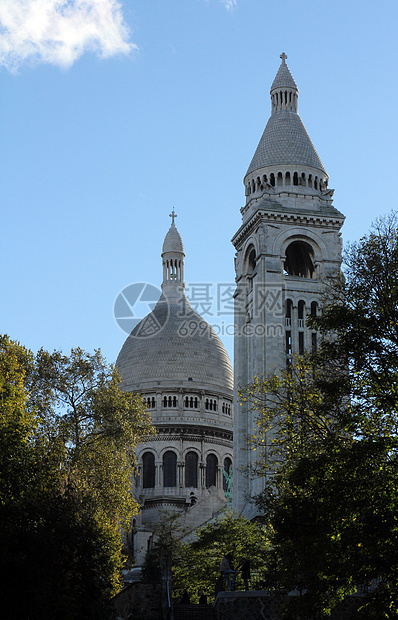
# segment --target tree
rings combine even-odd
[[[229,551],[233,554],[235,565],[245,557],[250,559],[252,575],[252,587],[262,585],[267,581],[268,575],[269,534],[267,528],[259,522],[252,522],[232,512],[226,512],[215,520],[198,528],[195,532],[195,539],[191,542],[185,542],[179,545],[176,550],[173,563],[173,597],[178,600],[186,588],[189,592],[192,602],[198,602],[198,589],[202,589],[207,596],[209,602],[214,600],[215,584],[220,575],[219,568],[222,559]]]
[[[134,447],[143,438],[155,433],[149,415],[145,410],[140,395],[124,392],[120,388],[121,380],[115,368],[107,365],[99,350],[91,355],[78,348],[72,350],[69,358],[58,352],[50,354],[41,349],[36,358],[35,372],[32,377],[32,386],[35,392],[35,404],[39,405],[45,428],[53,434],[54,426],[65,447],[65,474],[70,478],[76,477],[81,485],[90,490],[91,495],[96,499],[98,509],[103,517],[127,528],[133,511],[137,511],[138,506],[131,493],[131,483],[135,464]]]
[[[134,446],[138,440],[153,432],[149,417],[140,398],[120,391],[120,380],[115,370],[107,365],[99,352],[89,355],[79,349],[73,350],[69,359],[57,352],[49,354],[42,350],[35,356],[20,345],[2,335],[0,343],[0,517],[2,525],[0,532],[1,559],[0,566],[3,605],[11,610],[9,617],[14,619],[53,617],[67,620],[84,617],[96,619],[109,617],[108,605],[110,596],[118,590],[122,563],[120,526],[129,521],[136,505],[131,496],[131,479],[134,469]],[[17,596],[22,581],[24,590],[24,597]]]
[[[181,521],[182,514],[174,511],[160,510],[158,522],[151,524],[153,535],[153,544],[146,554],[143,567],[142,575],[142,579],[147,582],[161,582],[162,574],[171,577],[171,568],[178,556],[179,548],[181,544],[181,539],[187,534],[187,529],[182,526]]]
[[[392,213],[376,220],[369,234],[357,242],[349,245],[344,256],[345,267],[344,274],[331,280],[327,288],[321,317],[310,319],[310,324],[318,330],[323,338],[321,357],[327,363],[336,360],[349,371],[351,412],[351,421],[356,434],[365,437],[379,433],[383,435],[397,435],[398,326],[398,213]],[[334,338],[328,337],[333,332]]]
[[[346,253],[344,274],[337,275],[327,285],[322,315],[308,322],[321,333],[321,345],[318,354],[297,359],[291,367],[276,375],[257,379],[242,392],[242,399],[248,398],[258,414],[259,432],[253,439],[253,449],[265,451],[263,471],[267,473],[266,490],[257,500],[269,519],[274,532],[273,541],[279,588],[288,591],[297,587],[303,595],[292,599],[286,618],[294,614],[327,616],[345,596],[362,588],[367,591],[356,617],[395,618],[397,614],[398,565],[395,552],[397,541],[396,515],[398,507],[397,486],[398,444],[397,440],[398,374],[398,243],[397,216],[393,214],[376,222],[369,235],[349,247]]]

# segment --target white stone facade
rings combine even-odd
[[[249,474],[255,465],[255,454],[248,444],[248,439],[255,433],[256,423],[246,404],[238,402],[238,388],[247,385],[253,378],[285,367],[293,355],[317,347],[317,334],[309,330],[305,321],[308,314],[320,312],[324,278],[339,269],[341,262],[341,241],[340,230],[345,217],[332,206],[333,190],[328,189],[328,176],[298,114],[298,88],[285,62],[286,56],[282,54],[282,62],[271,89],[272,112],[244,180],[246,203],[242,210],[242,224],[232,241],[236,249],[235,339],[234,360],[235,386],[234,417],[234,480],[233,507],[250,518],[256,514],[250,499],[263,490],[264,480]]]

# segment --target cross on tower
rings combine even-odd
[[[174,208],[171,214],[168,215],[172,218],[172,225],[174,225],[174,220],[177,216],[177,215],[174,210]]]
[[[285,60],[287,59],[287,55],[283,52],[280,56],[281,60],[282,58],[282,63],[285,64]]]

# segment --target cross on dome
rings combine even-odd
[[[283,52],[280,56],[281,60],[282,58],[282,63],[285,64],[285,60],[287,59],[287,55]]]
[[[174,210],[175,209],[173,209],[171,214],[168,215],[172,218],[172,226],[176,225],[174,221],[177,216],[177,215]]]

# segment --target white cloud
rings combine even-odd
[[[221,0],[221,1],[229,11],[230,10],[237,8],[237,0]]]
[[[0,64],[12,71],[17,69],[26,60],[57,65],[63,67],[69,67],[86,51],[92,51],[103,57],[109,57],[116,54],[127,54],[137,46],[129,42],[129,32],[124,22],[119,0],[0,0]]]

